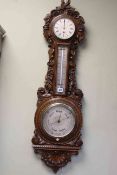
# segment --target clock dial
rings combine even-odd
[[[72,37],[74,35],[75,31],[75,25],[72,20],[71,20],[67,18],[63,18],[59,20],[55,23],[54,28],[54,33],[58,38],[63,39],[68,39]]]
[[[44,129],[49,135],[57,138],[64,137],[71,133],[74,128],[75,124],[75,121],[74,112],[71,107],[68,106],[61,103],[62,104],[57,104],[49,107],[43,114],[42,124]]]

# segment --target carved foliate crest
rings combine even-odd
[[[51,13],[46,16],[44,20],[45,20],[45,24],[43,28],[44,30],[44,35],[48,42],[50,46],[53,44],[52,33],[51,35],[50,28],[50,24],[55,17],[60,15],[65,14],[72,17],[76,20],[78,27],[77,33],[73,41],[74,42],[73,46],[74,45],[73,47],[77,47],[78,44],[83,40],[84,40],[85,36],[85,30],[84,23],[85,23],[83,18],[84,17],[80,16],[79,12],[75,10],[76,9],[70,6],[70,1],[67,1],[66,4],[63,0],[60,7],[56,7],[56,9],[52,10]]]

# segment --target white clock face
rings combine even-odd
[[[59,20],[55,23],[54,28],[54,33],[58,38],[63,39],[68,39],[72,37],[75,31],[75,25],[72,20],[71,20],[67,18],[63,18]]]
[[[44,129],[49,135],[54,137],[57,138],[64,137],[71,133],[74,128],[75,124],[75,120],[74,113],[71,107],[70,107],[66,105],[61,104],[63,103],[59,103],[55,105],[48,108],[43,114],[43,118],[42,125]]]

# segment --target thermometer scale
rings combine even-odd
[[[67,81],[66,83],[67,77],[66,79],[67,73],[68,57],[68,47],[64,46],[59,46],[58,49],[58,53],[57,68],[57,74],[56,78],[57,76],[56,85],[56,93],[59,94],[64,95],[66,90],[66,85]]]

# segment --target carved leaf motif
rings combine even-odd
[[[44,20],[45,20],[45,24],[43,28],[44,36],[47,41],[49,45],[49,62],[47,63],[48,67],[47,76],[46,74],[45,80],[45,84],[44,88],[39,88],[37,93],[38,99],[37,108],[38,110],[39,105],[46,101],[48,99],[56,98],[58,97],[54,94],[54,90],[55,78],[54,80],[56,66],[55,49],[56,45],[55,42],[55,38],[54,38],[50,28],[50,25],[52,21],[56,16],[64,14],[71,16],[77,24],[77,29],[75,35],[72,39],[72,43],[69,49],[70,50],[69,54],[68,71],[68,77],[67,90],[66,97],[67,97],[75,103],[79,110],[82,106],[81,102],[83,95],[82,91],[81,90],[77,88],[76,75],[76,65],[75,60],[76,50],[80,42],[85,39],[85,34],[84,21],[83,17],[80,16],[79,12],[70,6],[70,0],[66,1],[62,0],[61,6],[60,6],[55,9],[51,11],[51,13],[46,16]],[[78,154],[78,152],[83,144],[80,138],[81,136],[79,129],[76,137],[69,141],[67,140],[66,142],[60,143],[55,143],[59,145],[61,145],[66,147],[70,146],[69,150],[70,149],[72,148],[70,147],[77,147],[77,149],[73,151],[70,150],[66,151],[67,150],[55,150],[47,149],[46,146],[49,146],[51,149],[51,146],[55,146],[55,144],[51,142],[51,138],[50,140],[42,135],[42,133],[37,129],[38,127],[37,126],[34,133],[34,137],[32,138],[32,142],[35,146],[34,149],[35,153],[41,154],[42,158],[46,165],[52,168],[54,172],[58,172],[59,168],[64,167],[70,160],[71,162],[71,156],[74,155]],[[44,149],[39,149],[38,146],[39,144]],[[80,126],[83,123],[81,122]]]
[[[71,162],[71,159],[72,153],[67,152],[49,151],[43,151],[42,154],[42,159],[45,163],[46,165],[52,168],[55,173],[57,172],[59,168],[64,167],[70,160]]]

